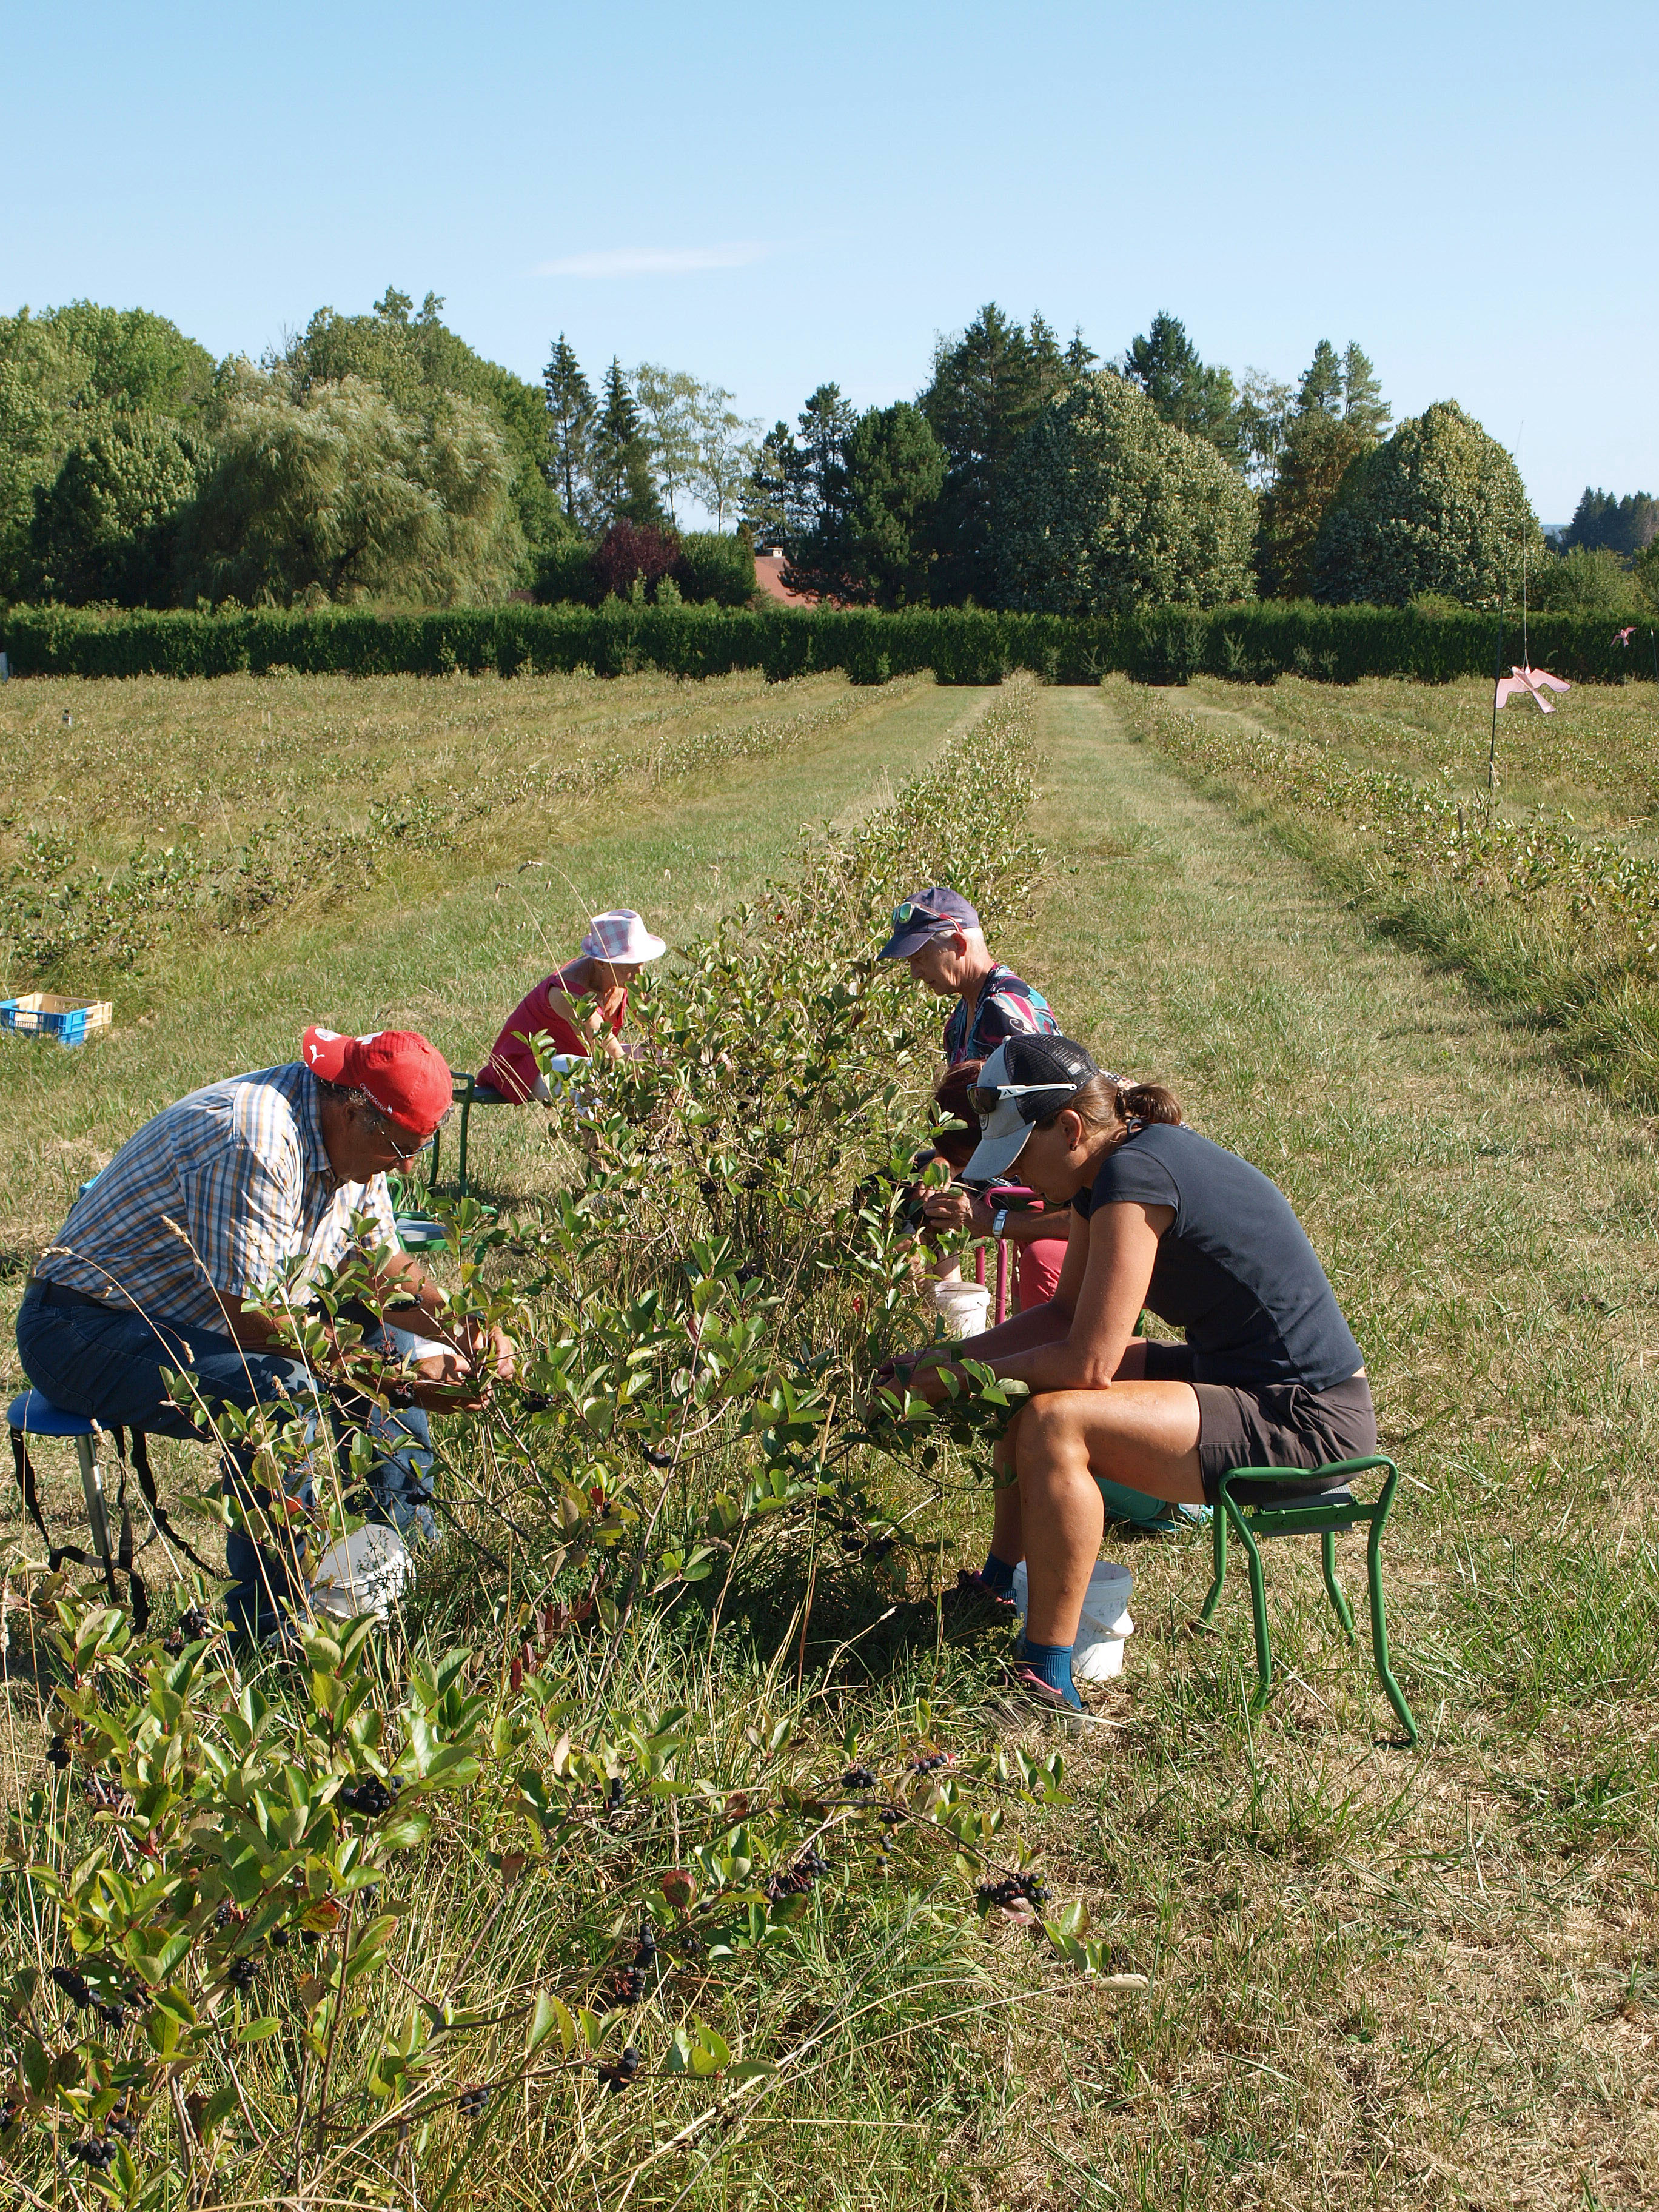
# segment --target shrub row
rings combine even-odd
[[[1152,684],[1181,683],[1197,672],[1260,684],[1289,672],[1336,684],[1385,675],[1435,683],[1491,673],[1499,655],[1498,621],[1492,614],[1260,602],[1204,611],[1169,606],[1101,620],[958,608],[902,611],[701,606],[505,606],[401,615],[349,611],[138,611],[13,607],[0,623],[0,642],[17,675],[206,677],[283,667],[311,674],[565,673],[583,666],[605,677],[649,667],[693,678],[757,668],[774,681],[836,669],[864,684],[930,670],[940,683],[985,684],[1024,667],[1054,683],[1085,684],[1115,672]],[[1651,637],[1644,629],[1621,647],[1607,618],[1554,615],[1531,621],[1530,659],[1577,681],[1654,680]],[[1505,620],[1501,659],[1522,659],[1520,623]]]

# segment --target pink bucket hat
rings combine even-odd
[[[643,964],[662,957],[668,949],[665,941],[649,933],[639,914],[630,909],[616,909],[592,916],[591,927],[581,943],[580,951],[587,956],[611,963]]]

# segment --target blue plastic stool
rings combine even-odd
[[[63,1411],[51,1403],[39,1390],[31,1388],[19,1394],[9,1405],[8,1418],[16,1478],[24,1502],[42,1533],[46,1532],[27,1452],[27,1437],[32,1435],[74,1439],[79,1465],[88,1522],[96,1554],[91,1563],[100,1566],[113,1594],[113,1576],[107,1513],[97,1439],[106,1434],[86,1417]],[[58,1557],[84,1558],[73,1547],[54,1546],[46,1537],[54,1565]]]

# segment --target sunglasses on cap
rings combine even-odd
[[[1031,1125],[1060,1110],[1083,1086],[1079,1085],[1048,1084],[1038,1085],[990,1086],[971,1085],[966,1094],[969,1107],[982,1122],[989,1120],[1005,1102],[1013,1102],[1019,1120]]]
[[[917,902],[908,900],[898,904],[893,910],[893,921],[896,926],[902,927],[915,922],[925,922],[959,927],[956,917],[941,914]]]

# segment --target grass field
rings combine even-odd
[[[1212,1638],[1190,1626],[1207,1582],[1207,1545],[1119,1538],[1108,1547],[1135,1570],[1135,1633],[1104,1745],[1067,1746],[1071,1802],[1028,1822],[1055,1889],[1084,1896],[1116,1962],[1149,1975],[1143,1996],[1059,1975],[1014,1926],[962,1944],[927,1913],[819,1960],[810,1999],[779,1991],[780,2033],[799,2033],[856,1983],[871,2024],[806,2081],[624,2179],[607,2168],[581,2202],[782,2208],[1639,2205],[1659,2193],[1659,1708],[1651,1673],[1659,1607],[1653,1328],[1658,1233],[1653,1128],[1636,1109],[1563,1074],[1560,1032],[1474,993],[1443,943],[1424,957],[1363,878],[1367,821],[1343,812],[1341,867],[1308,834],[1333,818],[1259,774],[1264,738],[1336,750],[1349,768],[1474,782],[1486,768],[1473,688],[1334,695],[1288,682],[1261,696],[1207,686],[1152,702],[1125,685],[1038,694],[1036,831],[1049,855],[1031,912],[999,945],[1109,1064],[1171,1084],[1196,1125],[1267,1169],[1297,1205],[1361,1343],[1404,1483],[1385,1559],[1398,1670],[1425,1733],[1418,1755],[1399,1751],[1366,1658],[1338,1640],[1309,1547],[1268,1552],[1269,1595],[1285,1682],[1265,1715],[1251,1715],[1248,1601],[1237,1568]],[[6,803],[13,837],[86,811],[88,850],[106,866],[189,819],[209,869],[266,823],[364,828],[381,793],[470,795],[605,751],[802,715],[780,749],[659,781],[646,761],[621,782],[475,812],[450,844],[396,837],[368,869],[241,929],[190,904],[116,973],[117,1032],[80,1055],[9,1042],[0,1053],[0,1233],[15,1278],[76,1182],[156,1106],[198,1080],[286,1055],[306,1019],[427,1026],[461,1066],[591,903],[629,899],[679,942],[786,860],[800,826],[872,806],[987,702],[933,687],[854,693],[828,681],[770,693],[623,682],[14,685],[0,696],[9,751],[42,777]],[[793,1698],[765,1639],[773,1595],[755,1589],[720,1667],[694,1668],[670,1626],[646,1647],[665,1698],[692,1680],[735,1741],[750,1710],[793,1712],[804,1735],[883,1728],[921,1690],[941,1739],[966,1747],[1009,1734],[984,1701],[992,1653],[913,1630],[856,1681],[804,1627]],[[1506,803],[1562,811],[1640,853],[1648,830],[1640,693],[1590,700],[1563,757],[1506,769]],[[535,2133],[526,2112],[478,2152],[471,2202],[542,2203],[574,2191],[568,2142]],[[474,1139],[487,1188],[532,1210],[557,1187],[562,1158],[527,1117],[500,1115]],[[427,1942],[471,1957],[477,1907],[457,1865],[434,1892]],[[960,1498],[936,1513],[942,1579],[976,1553],[975,1514]],[[20,1675],[12,1698],[14,1781],[32,1771],[34,1691]],[[71,778],[40,758],[67,709],[86,744]],[[1236,732],[1242,702],[1255,750],[1204,751],[1210,720]],[[1359,1547],[1338,1548],[1352,1589]]]

